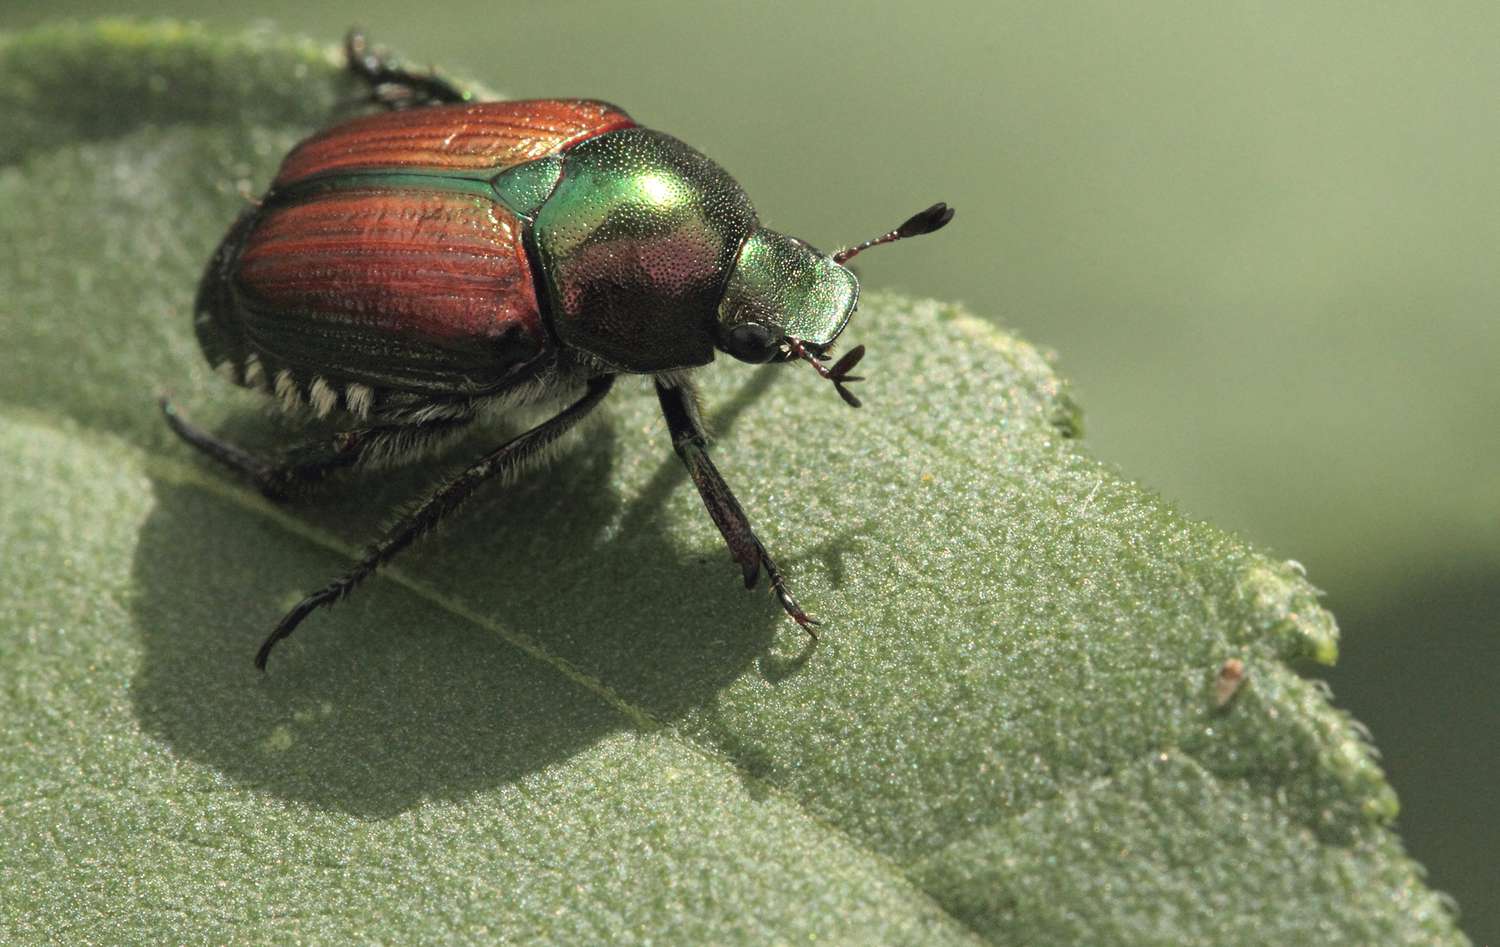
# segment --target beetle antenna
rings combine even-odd
[[[953,218],[954,209],[949,207],[944,202],[939,202],[911,217],[897,228],[861,244],[841,251],[833,256],[834,263],[843,265],[863,251],[872,247],[908,238],[932,233],[942,228]]]
[[[864,380],[862,376],[851,376],[847,374],[860,361],[865,353],[865,347],[861,344],[856,346],[843,355],[830,369],[820,362],[828,356],[819,356],[808,349],[801,340],[788,338],[787,342],[790,355],[803,359],[813,366],[820,376],[832,382],[841,398],[852,407],[857,408],[862,404],[859,398],[847,389],[845,385]]]

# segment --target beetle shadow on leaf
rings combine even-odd
[[[611,425],[592,425],[551,467],[509,486],[489,485],[444,529],[396,559],[396,567],[418,590],[379,575],[340,605],[315,614],[273,654],[268,675],[257,674],[250,661],[261,639],[287,606],[349,565],[348,560],[220,491],[161,477],[155,481],[157,505],[143,527],[135,556],[136,622],[145,640],[132,698],[142,727],[180,754],[273,795],[365,818],[384,818],[430,799],[461,799],[571,757],[632,723],[591,679],[653,719],[666,722],[712,699],[767,651],[780,611],[750,607],[720,561],[701,564],[650,515],[631,516],[612,479],[618,445]],[[434,466],[349,478],[287,508],[294,517],[355,545],[376,537],[401,505],[426,495],[436,478]],[[571,669],[529,656],[507,633],[571,664]],[[688,489],[684,477],[663,480],[663,490]],[[472,456],[478,443],[465,442],[450,458]],[[648,491],[631,502],[661,502]]]

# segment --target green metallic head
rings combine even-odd
[[[863,356],[863,345],[853,348],[830,369],[821,364],[831,343],[841,334],[858,304],[859,288],[856,277],[843,265],[866,248],[935,231],[952,219],[953,211],[941,202],[913,216],[896,229],[864,243],[828,256],[800,240],[762,227],[752,232],[742,245],[718,309],[718,347],[737,358],[754,363],[801,358],[813,365],[822,376],[832,382],[843,399],[856,408],[860,402],[844,386],[859,379],[847,374]]]
[[[747,362],[768,362],[785,350],[788,340],[796,340],[820,352],[837,338],[856,309],[860,287],[852,272],[801,240],[762,227],[751,233],[742,245],[718,308],[718,348]]]

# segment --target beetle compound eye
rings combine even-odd
[[[733,327],[729,332],[725,341],[725,350],[735,358],[751,363],[762,363],[770,361],[777,352],[778,346],[770,331],[764,326],[758,323],[743,323]]]

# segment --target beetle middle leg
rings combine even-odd
[[[349,30],[345,42],[345,52],[349,70],[369,86],[372,100],[392,110],[435,104],[448,104],[468,101],[470,96],[449,82],[434,75],[413,72],[395,65],[384,56],[372,49],[363,33],[358,28]]]
[[[307,596],[287,613],[261,646],[255,661],[257,668],[264,670],[270,653],[276,643],[290,635],[305,617],[318,608],[332,604],[347,595],[361,582],[392,557],[432,530],[451,513],[480,485],[497,476],[504,476],[538,456],[594,409],[609,391],[614,381],[614,375],[604,375],[591,380],[584,395],[557,415],[510,440],[484,456],[441,487],[416,510],[402,517],[379,543],[374,544],[357,565],[319,590]]]
[[[162,399],[160,404],[169,427],[185,441],[253,482],[263,494],[279,500],[298,487],[320,481],[332,472],[375,460],[397,460],[429,451],[460,433],[474,418],[471,410],[421,422],[380,424],[320,437],[289,448],[274,460],[257,455],[191,424],[183,418],[169,401]]]
[[[655,382],[657,394],[672,437],[674,449],[685,465],[710,516],[721,533],[734,560],[741,566],[746,589],[754,587],[763,568],[784,611],[815,641],[818,637],[813,629],[819,622],[804,612],[789,589],[780,571],[754,532],[748,518],[707,453],[706,439],[698,419],[696,387],[688,379],[678,379],[671,386],[659,379]]]

